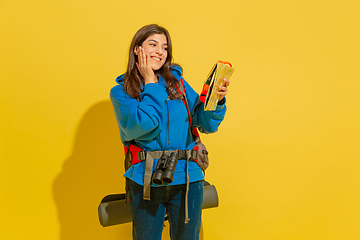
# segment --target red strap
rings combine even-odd
[[[192,131],[192,134],[196,136],[197,136],[199,141],[196,142],[201,142],[200,137],[200,135],[197,128],[194,127]]]
[[[205,103],[207,94],[209,90],[209,85],[205,84],[204,83],[203,87],[200,97],[200,101],[203,103]]]
[[[192,149],[198,151],[199,151],[199,146],[196,146]],[[195,162],[198,162],[198,159],[194,159]]]
[[[127,152],[129,149],[130,148],[130,151],[132,155],[132,158],[131,165],[141,162],[141,160],[139,160],[138,153],[141,151],[143,151],[143,149],[138,147],[135,145],[131,144],[130,147],[125,146],[124,145],[125,155],[126,157]]]
[[[198,140],[197,141],[197,142],[201,142],[199,133],[197,128],[193,127],[191,127],[192,125],[192,120],[190,111],[189,107],[186,103],[185,99],[183,99],[183,102],[187,110],[189,119],[189,124],[192,130],[192,134],[196,136]],[[181,78],[180,81],[183,87],[184,93],[185,94],[186,94],[185,87],[183,82],[183,78]],[[178,91],[182,94],[182,93],[179,88],[177,84],[176,86]],[[201,101],[201,97],[200,95],[200,99]],[[205,96],[206,98],[206,95]],[[204,99],[205,101],[205,98]]]
[[[189,124],[191,127],[192,123],[192,120],[190,112],[189,105],[188,107],[184,98],[183,100],[182,100],[187,110],[189,119]],[[184,92],[184,93],[181,92],[179,87],[178,86],[177,84],[176,87],[179,93],[183,94],[187,94],[186,93],[185,87],[183,82],[183,78],[181,78],[180,81],[182,85]]]

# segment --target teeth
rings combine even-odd
[[[161,59],[156,57],[153,57],[151,58],[157,61],[160,61]]]

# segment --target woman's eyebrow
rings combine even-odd
[[[158,41],[154,39],[150,39],[149,42],[152,41],[156,43],[158,43]],[[165,45],[169,45],[166,43],[162,44]]]

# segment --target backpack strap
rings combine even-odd
[[[198,157],[200,157],[194,161],[200,166],[203,171],[205,177],[205,171],[209,165],[208,152],[205,146],[201,141],[199,133],[197,128],[192,125],[192,120],[188,101],[186,95],[185,87],[183,82],[183,78],[181,78],[176,86],[177,86],[178,91],[182,94],[184,103],[188,112],[190,129],[193,139],[196,144],[194,148],[196,150],[199,152]],[[200,95],[200,99],[201,101],[201,97]]]
[[[192,127],[192,120],[191,113],[189,108],[189,104],[186,95],[185,87],[183,82],[183,78],[181,78],[176,86],[179,92],[180,92],[183,97],[183,99],[182,99],[187,110],[189,118],[190,131],[191,131],[193,138],[195,142],[196,143],[201,142],[199,134],[197,128],[196,129],[193,125]]]

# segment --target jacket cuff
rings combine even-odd
[[[219,100],[218,105],[224,105],[226,101],[225,97],[220,101]]]

